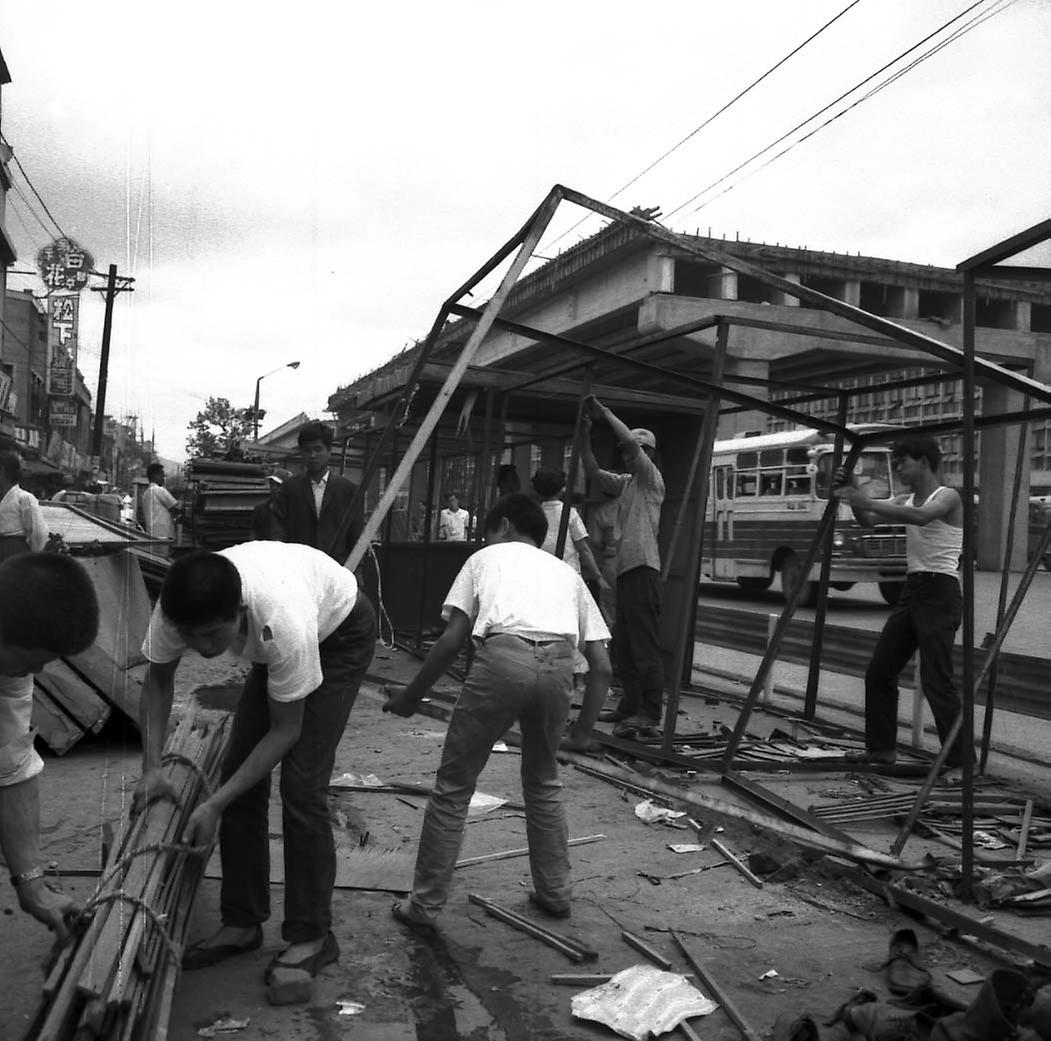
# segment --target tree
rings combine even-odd
[[[234,408],[227,398],[209,397],[205,406],[188,425],[187,453],[191,456],[222,456],[245,439],[250,439],[253,429],[253,414],[251,408],[242,409]]]

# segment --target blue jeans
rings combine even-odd
[[[473,664],[451,717],[434,788],[426,809],[415,867],[412,901],[418,913],[434,918],[445,905],[462,842],[470,799],[495,743],[517,719],[521,733],[521,776],[532,879],[539,898],[553,907],[568,907],[571,895],[568,833],[556,754],[569,713],[573,680],[574,649],[566,640],[537,646],[510,634],[488,636],[476,649]]]
[[[336,871],[335,845],[329,816],[328,793],[337,748],[363,678],[375,652],[376,618],[370,602],[360,591],[355,606],[338,628],[319,647],[323,678],[321,685],[305,698],[301,736],[282,761],[280,781],[285,875],[283,937],[288,943],[307,942],[327,935],[331,924],[331,900]],[[220,848],[222,866],[221,915],[225,925],[244,927],[263,922],[270,917],[268,816],[270,785],[269,776],[228,805],[221,819]],[[223,782],[232,776],[270,728],[266,665],[253,665],[239,700],[221,770]]]
[[[908,575],[899,601],[891,610],[877,643],[865,676],[866,745],[870,752],[893,751],[897,745],[898,677],[917,649],[920,653],[920,678],[940,739],[944,742],[960,710],[961,702],[953,677],[953,644],[962,619],[962,598],[958,580],[954,575],[934,573],[913,573]],[[949,766],[961,765],[960,749],[952,749],[946,761]]]

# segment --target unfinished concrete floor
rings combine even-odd
[[[655,885],[638,874],[667,875],[722,860],[713,850],[676,855],[668,844],[693,841],[693,832],[640,822],[632,812],[639,798],[568,767],[564,775],[571,836],[605,834],[605,839],[572,850],[576,891],[572,920],[541,923],[588,943],[600,956],[581,965],[490,917],[466,898],[474,892],[534,919],[525,899],[530,877],[526,858],[493,861],[458,870],[453,893],[437,939],[419,939],[389,917],[393,894],[339,888],[334,901],[341,961],[320,973],[310,1005],[275,1009],[266,1003],[261,973],[280,946],[281,886],[274,887],[274,917],[267,925],[262,950],[180,979],[168,1038],[189,1041],[220,1019],[248,1020],[246,1027],[226,1036],[246,1041],[269,1039],[344,1039],[440,1041],[456,1038],[568,1041],[615,1036],[604,1027],[573,1019],[569,1003],[576,989],[550,983],[552,973],[612,973],[645,960],[622,941],[622,928],[642,936],[683,972],[690,971],[667,930],[674,927],[688,941],[761,1034],[785,1011],[828,1013],[861,986],[886,994],[879,974],[865,968],[884,959],[891,932],[906,925],[916,929],[936,982],[965,1003],[974,991],[948,981],[945,971],[966,967],[981,974],[1001,963],[985,949],[913,920],[840,878],[835,864],[808,856],[749,826],[724,819],[722,839],[741,855],[763,848],[791,861],[799,873],[758,889],[727,866]],[[97,866],[100,820],[121,810],[117,777],[137,778],[138,751],[110,743],[49,760],[44,783],[47,855],[64,866]],[[422,716],[406,720],[381,714],[377,688],[364,689],[341,744],[335,771],[377,775],[382,781],[429,785],[439,759],[444,726]],[[345,844],[401,851],[411,863],[425,802],[421,796],[338,791],[331,802]],[[36,963],[47,950],[47,933],[17,913],[5,919],[5,954],[0,991],[0,1038],[15,1038],[40,986]],[[463,858],[525,847],[524,817],[506,805],[468,823]],[[478,785],[483,792],[519,803],[518,755],[513,751],[493,755]],[[763,783],[804,805],[833,785],[850,784],[845,775],[763,776]],[[178,696],[219,712],[233,676],[212,662],[213,674],[195,674],[197,694],[184,683]],[[201,889],[189,940],[204,937],[217,921],[219,882],[206,879]],[[682,729],[709,728],[716,719],[733,724],[734,706],[691,699]],[[709,1041],[734,1040],[741,1035],[721,1010],[693,1025]],[[1038,942],[1047,922],[997,913],[998,925]],[[398,651],[379,650],[375,673],[400,679],[413,665]],[[713,779],[700,775],[690,783],[723,799],[734,798]],[[894,831],[858,831],[858,837],[886,850]],[[92,879],[70,879],[69,888],[86,897]]]

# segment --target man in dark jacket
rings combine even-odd
[[[273,506],[271,522],[271,538],[277,541],[306,544],[321,550],[341,563],[346,561],[363,528],[363,511],[360,504],[352,517],[347,517],[358,487],[348,479],[329,472],[329,462],[333,438],[332,428],[318,421],[306,424],[300,431],[297,439],[305,473],[286,479],[282,484]]]

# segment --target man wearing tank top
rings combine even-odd
[[[907,576],[903,592],[886,621],[865,676],[866,751],[859,761],[889,765],[896,760],[898,681],[901,672],[918,648],[920,655],[920,678],[943,745],[962,706],[953,676],[952,649],[962,616],[962,598],[958,578],[963,536],[963,508],[959,492],[939,482],[940,448],[932,438],[908,435],[896,441],[891,448],[891,464],[908,493],[889,500],[875,500],[841,469],[837,474],[837,495],[850,503],[857,521],[867,527],[879,521],[906,525]],[[962,766],[963,754],[957,743],[948,753],[945,763],[947,769]]]

